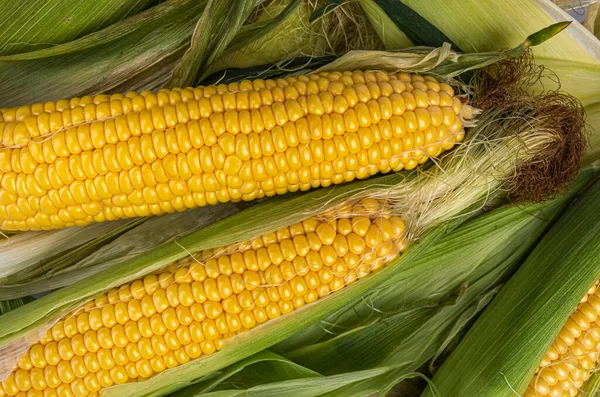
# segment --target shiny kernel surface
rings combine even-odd
[[[468,118],[469,112],[450,86],[433,78],[401,73],[355,71],[349,74],[325,73],[315,76],[180,89],[78,98],[1,110],[0,137],[0,230],[45,230],[139,216],[158,215],[223,202],[237,202],[367,178],[374,174],[411,169],[451,148],[464,137],[463,118]]]
[[[597,367],[600,350],[600,281],[597,281],[588,291],[566,322],[540,364],[523,397],[539,397],[543,396],[560,397],[568,397],[583,396],[581,389],[583,384],[592,374]]]
[[[109,291],[62,318],[50,329],[44,339],[32,345],[6,380],[0,384],[0,395],[18,395],[19,391],[40,390],[47,395],[70,396],[97,396],[104,388],[129,382],[138,382],[196,358],[211,354],[225,347],[228,340],[238,334],[323,298],[367,275],[381,269],[402,253],[406,244],[405,228],[402,219],[383,210],[387,206],[374,200],[367,199],[351,204],[345,203],[323,214],[263,236],[250,242],[198,253],[173,263],[163,270]],[[355,234],[348,230],[357,222],[366,233]],[[308,243],[307,234],[315,241],[312,246]]]

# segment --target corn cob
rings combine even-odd
[[[599,281],[589,290],[565,324],[544,357],[526,391],[523,397],[539,397],[543,396],[560,397],[574,397],[580,395],[580,389],[596,367],[600,351],[600,296]]]
[[[324,73],[287,79],[247,81],[225,85],[136,93],[78,98],[3,110],[0,125],[4,147],[0,147],[0,230],[30,230],[49,229],[138,216],[158,215],[221,202],[247,200],[366,178],[376,173],[410,169],[449,148],[464,138],[462,105],[451,86],[428,76],[394,73],[356,71],[340,73]]]
[[[199,253],[176,262],[163,271],[126,284],[92,300],[63,318],[51,327],[44,338],[29,349],[0,388],[0,396],[97,396],[101,389],[115,384],[142,381],[165,370],[222,349],[229,338],[326,296],[384,267],[405,249],[405,225],[401,218],[390,215],[383,203],[372,199],[365,199],[353,205],[346,203],[330,212],[287,227],[248,242]]]

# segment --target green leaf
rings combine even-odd
[[[208,69],[208,65],[215,59],[220,56],[233,39],[254,8],[255,1],[238,2],[234,0],[208,0],[206,7],[195,28],[190,49],[186,52],[174,71],[172,77],[169,82],[169,86],[182,87],[195,85],[197,81],[202,79],[203,69]]]
[[[458,46],[432,23],[410,7],[397,0],[374,0],[386,13],[396,25],[415,45],[420,46],[438,47],[445,43],[450,43],[452,47],[455,51],[461,51],[460,47]]]
[[[36,59],[19,61],[0,61],[0,79],[3,83],[0,92],[0,107],[7,107],[90,94],[114,91],[125,91],[143,86],[151,89],[164,85],[174,63],[187,47],[197,19],[203,8],[204,1],[178,1],[178,6],[170,9],[160,20],[160,25],[155,23],[147,25],[133,23],[133,30],[117,39],[98,46],[93,46],[76,52]],[[167,2],[156,7],[167,7]]]
[[[567,210],[536,247],[516,273],[507,283],[498,296],[484,312],[451,355],[444,363],[433,379],[443,396],[473,396],[490,397],[513,396],[524,392],[542,358],[569,316],[591,285],[600,278],[600,266],[597,259],[600,255],[600,181],[598,181]],[[431,396],[427,391],[423,396]]]
[[[448,78],[457,76],[468,71],[481,68],[510,57],[518,57],[529,47],[541,43],[545,39],[549,39],[565,27],[561,24],[557,24],[545,28],[528,37],[528,39],[512,49],[496,52],[461,54],[451,50],[449,42],[439,48],[419,47],[391,52],[387,51],[353,51],[316,70],[316,72],[329,71],[342,71],[360,69],[405,70],[422,73],[429,73]]]
[[[343,5],[344,4],[349,2],[349,0],[327,0],[324,5],[321,6],[316,9],[313,12],[310,17],[309,22],[312,23],[319,19],[323,17],[330,12]]]
[[[0,301],[0,315],[11,311],[17,308],[21,307],[34,300],[34,298],[28,296],[28,297],[19,298],[17,299]]]
[[[47,48],[39,50],[11,55],[0,56],[0,62],[5,61],[21,61],[37,59],[67,54],[92,48],[114,41],[142,29],[148,32],[164,24],[164,20],[172,20],[185,17],[192,9],[188,6],[196,0],[170,0],[131,17],[115,23],[99,31],[91,33],[74,40]]]
[[[110,268],[117,266],[126,260],[160,245],[174,240],[179,236],[190,233],[218,220],[238,212],[243,206],[229,203],[215,208],[206,207],[198,208],[182,213],[168,214],[160,217],[140,218],[124,221],[93,224],[84,228],[71,228],[43,233],[51,250],[57,248],[54,242],[63,234],[63,239],[59,240],[63,246],[59,254],[49,256],[50,250],[36,249],[34,253],[10,264],[9,258],[1,269],[13,269],[11,275],[0,280],[0,300],[17,298],[22,296],[42,293],[72,284]],[[22,256],[25,247],[37,242],[25,241],[11,250]],[[69,247],[77,242],[81,235],[89,240],[75,247]]]
[[[395,50],[414,46],[414,44],[408,37],[394,22],[382,8],[377,4],[375,0],[359,0],[359,4],[367,16],[373,28],[376,32],[383,44],[386,50]]]
[[[0,7],[2,11],[0,17],[0,55],[12,54],[33,51],[67,42],[74,39],[101,29],[126,17],[135,14],[149,5],[153,0],[30,0],[24,1],[0,0]]]

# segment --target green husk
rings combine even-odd
[[[247,68],[259,65],[267,65],[271,68],[283,71],[292,69],[288,63],[297,58],[307,58],[306,64],[316,57],[340,55],[350,50],[359,49],[380,49],[382,44],[361,9],[352,2],[309,1],[295,0],[272,0],[266,2],[264,7],[256,7],[259,11],[253,21],[240,30],[240,39],[227,50],[226,54],[214,63],[208,71],[204,73],[204,77],[223,69]]]
[[[42,274],[52,269],[51,262],[59,257],[62,265],[67,266],[74,263],[72,253],[77,250],[87,246],[91,251],[96,247],[102,245],[102,241],[106,241],[108,236],[122,233],[135,225],[138,221],[125,220],[112,223],[95,224],[87,228],[77,227],[50,232],[35,232],[18,234],[6,239],[0,240],[0,256],[3,260],[0,264],[0,285],[11,282],[11,277],[19,273],[24,274]],[[17,280],[23,278],[17,276]]]
[[[484,312],[433,378],[434,383],[444,396],[487,396],[502,397],[524,392],[542,358],[569,316],[591,285],[600,278],[600,266],[597,259],[600,255],[600,181],[596,181],[592,187],[564,213],[556,224],[540,242],[517,272],[507,283],[498,296]],[[431,396],[432,392],[426,391],[423,396]]]
[[[414,46],[414,43],[398,27],[375,1],[376,0],[359,0],[359,4],[367,16],[373,28],[376,32],[384,46],[386,50],[395,50]]]
[[[179,236],[187,234],[206,226],[211,223],[238,212],[243,206],[229,203],[215,208],[203,207],[180,213],[169,214],[161,217],[141,218],[124,221],[94,224],[84,228],[71,228],[42,233],[31,241],[29,236],[34,237],[38,234],[25,234],[15,237],[15,244],[22,237],[22,244],[7,246],[12,249],[7,253],[18,258],[2,257],[7,260],[0,264],[0,272],[10,275],[0,279],[0,301],[46,292],[72,284],[112,267],[162,244],[173,241]],[[36,251],[26,250],[32,244],[37,246]],[[82,237],[88,240],[84,243],[78,242]],[[39,241],[44,239],[49,242]]]
[[[152,0],[33,0],[23,1],[1,0],[0,5],[1,12],[0,19],[0,55],[24,53],[41,49],[64,43],[103,28],[128,16],[133,15],[151,4]]]
[[[594,372],[591,376],[585,383],[582,389],[582,394],[586,396],[593,397],[597,397],[600,392],[600,373]]]
[[[126,91],[138,85],[141,80],[148,89],[163,86],[167,79],[169,70],[188,45],[197,18],[203,10],[205,1],[173,0],[160,4],[146,11],[142,20],[139,15],[105,29],[102,34],[113,39],[104,42],[96,37],[90,39],[82,38],[84,44],[64,44],[67,49],[57,46],[51,54],[29,60],[11,61],[0,60],[0,79],[3,83],[0,92],[0,107],[6,107],[110,91]],[[154,73],[158,67],[162,71],[158,75],[154,74],[150,82],[145,79],[146,75]],[[147,20],[154,21],[148,24],[140,23]],[[160,14],[160,18],[155,18],[156,13]],[[71,53],[75,45],[76,51]]]
[[[210,70],[214,72],[227,68],[246,68],[259,65],[280,63],[295,56],[307,55],[320,56],[328,52],[327,41],[320,33],[321,22],[309,24],[309,20],[312,10],[311,3],[299,0],[290,1],[276,1],[263,8],[254,22],[242,28],[240,35],[242,39],[229,48],[223,56],[215,61]]]
[[[257,2],[256,0],[240,2],[233,0],[209,0],[194,30],[190,47],[175,68],[168,84],[169,87],[178,87],[193,86],[199,79],[200,71],[212,62],[215,58],[219,57],[234,38],[244,22],[250,15]]]
[[[434,49],[423,47],[392,52],[358,51],[353,51],[320,68],[315,72],[328,71],[339,71],[361,69],[394,69],[415,71],[421,73],[433,72],[440,77],[451,78],[470,70],[479,69],[509,57],[517,57],[524,53],[529,47],[545,42],[559,33],[569,25],[569,23],[556,23],[528,36],[524,42],[512,49],[499,52],[493,52],[469,54],[460,54],[452,50],[450,44],[446,43],[440,48]]]

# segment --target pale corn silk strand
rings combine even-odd
[[[463,105],[451,86],[430,76],[376,71],[322,73],[276,80],[258,80],[204,87],[115,95],[77,98],[4,110],[0,129],[5,147],[0,149],[0,229],[13,230],[49,229],[138,216],[155,215],[221,202],[247,200],[366,178],[377,173],[411,169],[451,148],[464,137],[464,128],[471,116],[471,108]]]
[[[523,397],[540,397],[544,396],[559,397],[573,397],[585,395],[581,389],[585,382],[597,369],[600,352],[600,281],[597,281],[587,292],[560,331],[558,335],[542,360]]]
[[[326,213],[247,242],[189,255],[158,274],[154,274],[112,290],[61,319],[48,330],[47,335],[29,349],[2,385],[0,395],[15,395],[21,391],[35,397],[43,390],[55,390],[58,395],[95,396],[102,388],[131,381],[142,381],[167,369],[222,349],[235,335],[322,298],[382,268],[406,249],[404,221],[390,214],[384,203],[373,199],[364,199],[353,204],[347,202],[336,208],[335,218]]]

